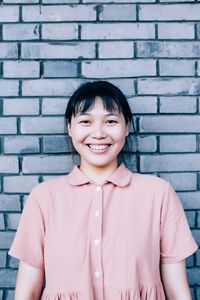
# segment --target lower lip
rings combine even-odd
[[[102,154],[106,152],[107,152],[110,147],[110,146],[104,149],[99,150],[91,148],[88,146],[87,146],[92,152],[98,154]]]

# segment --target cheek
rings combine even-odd
[[[72,139],[75,143],[76,140],[78,142],[83,140],[87,137],[88,133],[88,131],[83,128],[76,128],[71,132],[72,138]]]
[[[126,136],[126,132],[124,128],[120,127],[116,128],[115,130],[113,130],[111,135],[114,141],[115,140],[117,142],[122,142],[124,141]]]

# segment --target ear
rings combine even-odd
[[[67,123],[67,128],[68,134],[71,138],[71,127],[69,123]]]
[[[129,134],[129,124],[131,123],[127,123],[126,126],[126,136],[130,135]]]

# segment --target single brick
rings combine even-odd
[[[43,137],[43,153],[65,153],[71,150],[70,143],[70,138],[65,135],[66,136],[47,136]]]
[[[194,30],[194,24],[184,23],[158,23],[158,38],[161,39],[194,39],[195,35]]]
[[[0,230],[5,230],[5,228],[4,215],[2,214],[0,214]]]
[[[133,42],[123,41],[125,42],[118,42],[112,41],[114,42],[100,42],[99,45],[98,49],[99,53],[99,58],[133,58],[134,56],[134,51]]]
[[[198,245],[200,244],[200,231],[198,230],[192,230],[193,235]]]
[[[23,158],[22,169],[24,174],[30,174],[35,173],[39,174],[44,173],[58,173],[58,174],[62,173],[66,174],[66,172],[69,172],[72,168],[72,159],[70,155],[49,156],[48,156],[42,155],[44,156],[27,156]]]
[[[200,228],[200,213],[198,213],[197,216],[197,227]]]
[[[177,58],[185,58],[200,57],[200,43],[195,41],[191,42],[181,41],[177,42],[173,41],[138,41],[137,44],[137,57],[147,57],[164,58],[168,58],[172,57]]]
[[[163,76],[194,76],[195,74],[195,61],[187,60],[161,60],[159,61],[159,65],[160,75]]]
[[[0,120],[0,134],[16,134],[17,132],[17,127],[16,118],[5,118],[1,117]]]
[[[25,117],[21,118],[21,133],[25,134],[34,133],[52,133],[50,134],[59,133],[64,133],[65,129],[64,118],[62,117]]]
[[[39,99],[33,98],[32,99],[30,98],[24,99],[26,98],[19,98],[17,99],[4,99],[3,102],[3,114],[6,115],[10,116],[11,115],[38,115],[39,113]]]
[[[17,80],[5,80],[1,79],[0,82],[0,97],[9,96],[18,96],[19,85],[19,81]]]
[[[115,78],[117,79],[109,79],[108,81],[112,83],[121,89],[124,94],[125,94],[127,98],[128,97],[135,95],[134,81],[131,77],[131,79],[122,78],[124,79]]]
[[[190,285],[197,285],[199,284],[200,272],[200,268],[189,268],[187,271],[188,280]],[[198,246],[199,244],[197,240]]]
[[[113,20],[119,21],[123,21],[123,20],[127,21],[131,21],[136,20],[136,5],[132,4],[117,4],[119,5],[114,4],[111,4],[107,5],[102,5],[100,13],[99,19],[103,21],[115,21]]]
[[[4,192],[9,193],[29,193],[32,188],[36,185],[38,184],[38,177],[34,176],[25,176],[21,175],[19,176],[4,176],[3,182],[4,186]]]
[[[138,151],[141,152],[155,152],[157,149],[157,144],[156,137],[154,136],[141,136],[137,138],[138,144]]]
[[[192,255],[186,258],[186,266],[187,268],[192,267],[194,267],[194,255]],[[193,297],[192,299],[194,299]]]
[[[185,0],[173,0],[173,2],[186,2]],[[160,0],[160,2],[170,2],[167,0]],[[194,2],[194,0],[187,0],[187,2],[193,2]],[[193,298],[192,297],[192,299],[193,299]]]
[[[15,5],[10,6],[2,5],[0,7],[0,22],[15,22],[19,21],[19,6],[13,6]]]
[[[6,24],[4,25],[3,26],[3,40],[38,40],[39,38],[39,25],[37,24]]]
[[[16,258],[8,255],[9,259],[9,264],[8,264],[11,269],[18,269],[19,265],[19,260]],[[13,298],[15,297],[11,298],[11,299],[15,299]]]
[[[101,60],[99,61],[90,61],[82,62],[82,73],[84,77],[89,78],[91,77],[96,78],[105,78],[105,76],[110,78],[114,77],[119,77],[146,76],[150,75],[151,76],[156,75],[156,61],[154,60]]]
[[[115,23],[111,24],[82,24],[81,37],[81,39],[89,40],[92,39],[104,40],[121,39],[151,39],[155,38],[155,29],[154,24],[146,23],[123,23],[123,25],[119,23]]]
[[[0,230],[0,248],[3,249],[9,249],[11,245],[12,239],[13,241],[14,233],[12,232],[1,232]],[[2,287],[1,282],[1,274],[0,277],[0,287]]]
[[[200,75],[200,64],[198,60],[198,66],[197,71],[199,77]]]
[[[79,3],[79,0],[42,0],[42,3],[47,4],[68,4]]]
[[[55,24],[43,24],[42,27],[42,39],[53,40],[74,40],[78,39],[78,24],[67,24],[61,23],[63,24],[59,24],[53,23]]]
[[[122,3],[122,0],[102,0],[104,1],[100,0],[82,0],[83,3],[101,3],[102,5],[102,1],[104,3]],[[140,0],[124,0],[123,3],[135,3],[140,2],[142,1]],[[142,2],[154,2],[154,0],[143,0]]]
[[[130,107],[133,114],[141,114],[156,113],[157,111],[157,98],[155,97],[151,97],[141,96],[143,97],[138,96],[134,96],[134,97],[128,99],[128,102]]]
[[[176,132],[195,133],[199,133],[200,129],[200,116],[196,115],[191,115],[193,116],[143,116],[140,118],[139,131],[142,132],[172,132],[172,133]]]
[[[4,153],[9,154],[14,154],[33,153],[38,153],[40,152],[39,143],[39,137],[29,136],[14,136],[10,137],[5,137],[4,140]]]
[[[3,77],[6,78],[39,78],[40,74],[40,67],[39,62],[33,61],[5,61],[3,64]]]
[[[179,195],[184,205],[185,209],[200,209],[200,203],[199,199],[200,195],[199,191],[194,191],[196,192],[183,192],[179,193]]]
[[[197,266],[200,266],[200,249],[198,249],[196,253],[197,262]],[[200,293],[200,290],[199,291]],[[200,295],[200,294],[199,293],[199,295]]]
[[[5,270],[7,269],[4,269],[0,270],[0,288],[10,288],[15,286],[16,280],[16,272],[12,271],[14,270],[9,269]],[[1,236],[3,237],[6,239],[6,234],[5,237],[3,235],[3,233],[0,233],[0,238]],[[10,237],[12,233],[7,233],[7,236]],[[0,243],[1,245],[1,241]]]
[[[96,12],[93,5],[63,5],[55,6],[57,5],[33,6],[28,6],[28,5],[23,7],[22,14],[23,21],[27,22],[38,21],[58,22],[65,21],[95,21],[96,19]]]
[[[11,4],[15,3],[16,4],[32,4],[39,3],[39,0],[3,0],[3,3]]]
[[[22,44],[22,58],[27,59],[40,58],[49,59],[47,58],[56,59],[67,58],[71,59],[83,57],[86,59],[89,58],[94,58],[95,56],[95,43],[81,43],[75,42],[73,43],[72,42],[68,43],[56,44],[52,43],[26,43]]]
[[[42,102],[42,114],[45,115],[64,115],[67,106],[68,100],[67,98],[44,98]]]
[[[197,26],[197,38],[200,39],[200,23],[198,23]]]
[[[145,94],[150,95],[154,94],[161,95],[178,95],[176,94],[183,95],[198,95],[200,90],[200,79],[198,78],[151,78],[145,79],[142,78],[138,79],[138,94]]]
[[[19,168],[18,161],[17,157],[13,156],[1,156],[0,159],[0,173],[11,173],[15,174],[19,172]]]
[[[163,4],[149,4],[139,5],[139,20],[156,20],[160,21],[167,20],[165,21],[170,20],[174,21],[179,20],[187,21],[192,20],[199,20],[200,10],[200,5],[196,3],[194,4],[188,4],[184,3],[184,5],[176,4],[165,4],[161,3]]]
[[[0,210],[1,212],[6,211],[20,211],[21,209],[20,200],[18,195],[12,195],[0,194]]]
[[[194,154],[179,154],[173,155],[175,154],[151,155],[141,155],[140,158],[140,167],[142,172],[151,172],[180,171],[199,171],[200,165],[200,156],[199,152]]]
[[[163,135],[165,136],[160,136],[160,152],[196,152],[197,148],[196,143],[196,136],[194,135],[169,135],[171,136]]]
[[[41,79],[39,80],[29,80],[23,81],[22,88],[22,92],[23,96],[71,96],[72,92],[78,87],[81,82],[82,84],[82,80],[77,79]]]
[[[64,61],[48,61],[44,62],[44,77],[77,77],[78,75],[78,66],[76,62]]]
[[[170,182],[177,191],[180,190],[187,191],[192,190],[196,190],[197,188],[197,174],[195,173],[189,173],[183,172],[185,173],[161,173],[160,176],[161,177]]]
[[[12,230],[17,230],[19,223],[21,215],[22,214],[14,213],[16,214],[11,213],[13,214],[7,214],[7,229]]]
[[[193,97],[183,96],[181,97],[160,97],[160,112],[163,113],[195,113],[197,108],[196,99],[196,97]]]
[[[5,59],[18,58],[18,48],[16,43],[0,43],[0,59]]]
[[[0,268],[5,268],[6,266],[6,251],[0,251]]]

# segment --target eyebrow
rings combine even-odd
[[[105,116],[119,116],[119,114],[117,113],[107,113],[109,114],[105,114]],[[77,114],[79,115],[77,116],[86,115],[93,115],[91,114],[86,112],[82,112]]]

